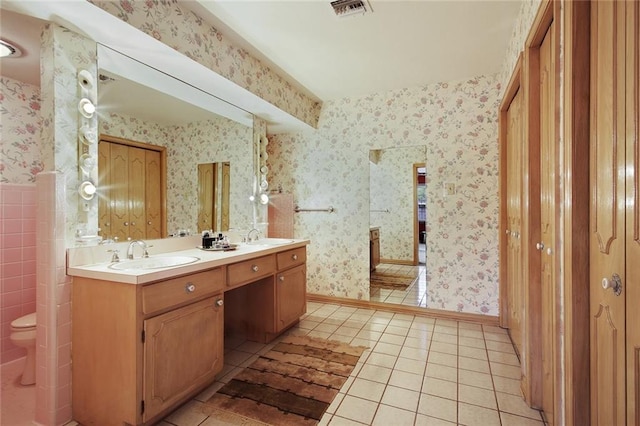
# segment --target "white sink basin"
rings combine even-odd
[[[175,256],[156,256],[131,260],[126,260],[109,265],[109,268],[117,270],[142,270],[164,268],[184,265],[196,262],[201,259],[193,256],[183,256],[177,255]]]
[[[256,241],[252,241],[247,243],[247,244],[252,245],[264,245],[269,246],[286,244],[295,242],[291,239],[279,238],[263,238]]]

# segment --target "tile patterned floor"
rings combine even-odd
[[[376,302],[381,302],[418,307],[431,307],[427,305],[427,291],[426,270],[424,265],[415,266],[409,265],[402,265],[381,263],[376,267],[376,271],[381,273],[414,274],[418,276],[417,280],[405,290],[379,289],[371,289],[370,294],[370,300]]]
[[[417,426],[422,425],[543,426],[540,411],[530,409],[522,399],[519,387],[520,368],[518,360],[505,330],[495,327],[462,322],[348,307],[332,304],[309,303],[307,315],[288,333],[332,339],[369,347],[321,421],[320,425],[352,425]],[[200,406],[218,389],[239,371],[272,346],[234,339],[226,339],[225,369],[220,374],[217,382],[163,420],[162,426],[211,426],[219,424],[215,419],[202,414]]]

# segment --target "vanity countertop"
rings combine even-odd
[[[67,275],[107,281],[131,284],[144,284],[202,271],[213,268],[305,246],[310,243],[310,240],[302,239],[294,239],[289,243],[274,245],[265,245],[240,243],[236,249],[231,251],[206,251],[197,248],[199,239],[189,238],[180,238],[180,247],[162,247],[163,243],[158,245],[162,246],[157,250],[149,249],[150,257],[157,256],[193,256],[199,258],[198,261],[184,265],[143,270],[116,270],[109,267],[112,263],[107,261],[94,261],[111,258],[108,250],[113,250],[113,245],[69,249],[67,253]],[[129,243],[118,243],[121,259]],[[177,239],[164,239],[163,242],[172,241]],[[186,247],[189,243],[193,244]]]

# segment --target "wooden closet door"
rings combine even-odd
[[[130,238],[134,240],[146,238],[146,196],[145,192],[146,186],[146,150],[129,146],[129,180],[128,184],[129,192],[129,214],[130,218],[129,231]]]
[[[198,164],[198,213],[197,224],[198,232],[209,230],[216,231],[216,221],[214,208],[215,192],[215,163],[207,163],[205,164]]]
[[[508,325],[511,337],[519,354],[523,354],[524,301],[521,240],[522,205],[523,141],[523,115],[522,106],[523,98],[522,91],[518,90],[509,106],[507,113],[507,160],[506,164],[507,182],[507,193],[506,197],[507,203],[507,267]]]
[[[162,170],[160,153],[156,151],[145,150],[145,195],[146,201],[145,205],[146,221],[146,230],[145,234],[147,239],[156,239],[162,237],[162,220],[163,216],[162,209],[162,185],[158,184],[162,182],[161,171]]]
[[[105,239],[113,237],[111,225],[111,182],[111,165],[110,160],[111,152],[110,150],[111,144],[101,141],[98,146],[98,223],[100,234]]]
[[[127,146],[116,144],[111,144],[109,166],[110,175],[109,179],[111,183],[110,195],[111,231],[111,238],[117,238],[121,241],[126,241],[129,237],[129,224],[130,220],[129,215],[129,151]]]
[[[627,291],[626,246],[626,173],[633,175],[633,161],[628,162],[631,169],[627,170],[625,139],[625,7],[633,2],[617,1],[594,1],[591,5],[591,95],[590,144],[592,201],[590,231],[590,258],[591,410],[591,424],[596,425],[623,425],[627,423],[626,304]],[[618,277],[623,286],[619,295],[611,288]],[[638,310],[637,299],[632,309]],[[634,258],[636,271],[639,260]],[[628,201],[637,199],[637,194]],[[627,424],[633,424],[630,417]]]
[[[540,221],[541,241],[537,247],[540,251],[541,277],[541,301],[542,315],[540,319],[542,324],[542,407],[547,420],[550,424],[554,424],[555,402],[556,397],[555,386],[555,360],[556,348],[555,339],[557,334],[555,330],[557,322],[556,313],[556,294],[558,281],[556,263],[556,173],[557,161],[556,148],[558,144],[556,136],[555,95],[555,59],[554,22],[549,27],[540,47],[540,86]]]
[[[627,425],[640,425],[640,2],[626,2],[626,99],[626,166],[626,248],[625,252],[626,274],[625,298],[627,331],[626,340],[627,366]]]

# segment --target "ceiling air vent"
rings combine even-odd
[[[370,6],[366,0],[338,0],[330,2],[333,8],[335,13],[338,17],[345,17],[358,14],[364,14],[372,11]]]

